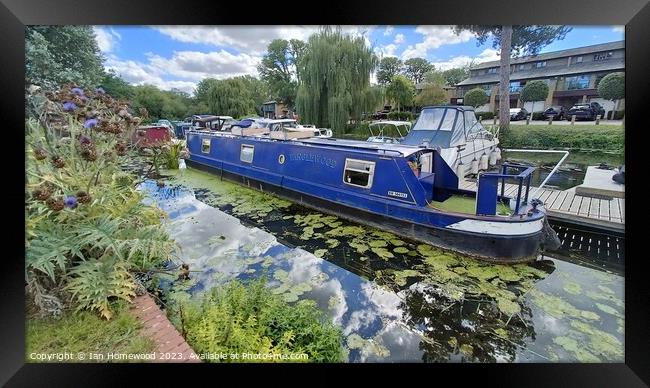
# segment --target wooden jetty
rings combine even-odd
[[[562,190],[542,188],[538,193],[538,198],[543,202],[550,220],[554,219],[580,225],[621,232],[624,230],[625,222],[625,198],[586,196],[576,194],[576,187],[566,190]],[[477,191],[477,181],[468,178],[459,181],[459,188],[473,191]],[[516,196],[517,185],[506,183],[505,196]],[[537,187],[530,187],[530,193],[536,192]]]

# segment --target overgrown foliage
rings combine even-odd
[[[298,70],[300,85],[298,90],[296,106],[303,122],[313,123],[319,127],[328,127],[334,129],[342,129],[351,117],[360,117],[363,110],[363,102],[368,100],[368,95],[370,91],[370,75],[377,65],[377,59],[371,48],[367,47],[363,37],[355,37],[345,34],[339,29],[323,28],[319,33],[311,36],[299,65]]]
[[[197,353],[215,353],[238,354],[249,353],[271,355],[308,354],[308,360],[294,360],[272,359],[267,361],[292,362],[344,362],[344,354],[341,329],[329,322],[313,301],[305,300],[290,304],[266,287],[266,278],[263,277],[247,284],[235,280],[223,286],[216,287],[203,296],[202,300],[189,301],[178,298],[173,314],[173,321],[185,335],[186,339]],[[220,361],[231,362],[238,360],[228,359]],[[266,360],[249,360],[257,362]]]
[[[135,177],[120,170],[120,164],[130,153],[129,138],[141,119],[130,114],[128,105],[113,99],[101,89],[94,91],[84,90],[72,84],[54,92],[27,95],[33,114],[26,122],[27,163],[26,240],[25,279],[30,296],[42,312],[57,315],[67,306],[98,311],[103,318],[110,319],[113,314],[111,302],[117,299],[129,300],[134,296],[135,283],[130,271],[148,269],[168,259],[177,247],[160,225],[164,212],[144,204],[135,186]]]

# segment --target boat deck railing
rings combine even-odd
[[[522,204],[528,204],[529,193],[532,174],[536,169],[536,167],[512,163],[503,163],[501,173],[489,172],[480,174],[477,195],[477,204],[476,211],[477,215],[496,215],[497,189],[499,182],[501,183],[500,197],[502,201],[505,197],[505,193],[506,179],[513,179],[517,180],[517,193],[515,203],[514,214],[518,214]],[[516,174],[509,174],[507,169],[514,169],[519,172]],[[525,194],[522,203],[522,195],[525,186]]]

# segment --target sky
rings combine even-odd
[[[221,79],[244,75],[258,76],[256,68],[264,54],[267,46],[274,38],[307,40],[310,35],[318,31],[319,26],[95,26],[96,39],[104,57],[104,68],[114,70],[125,80],[133,85],[152,84],[164,90],[178,89],[192,94],[198,82],[207,77]],[[380,56],[396,56],[403,60],[415,57],[425,58],[442,70],[461,66],[473,60],[477,63],[499,59],[499,51],[493,48],[491,39],[479,46],[475,37],[469,32],[455,34],[451,26],[417,26],[342,26],[342,30],[346,33],[364,37],[366,44]],[[541,53],[615,41],[624,40],[624,26],[574,26],[565,38],[542,48]],[[375,81],[374,73],[370,81]]]

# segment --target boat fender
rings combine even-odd
[[[542,239],[541,243],[543,251],[553,251],[557,250],[562,246],[561,241],[556,232],[552,228],[549,223],[547,217],[544,217],[544,223],[542,233]]]
[[[498,156],[497,152],[497,148],[496,147],[490,152],[489,159],[489,164],[490,166],[494,166],[496,164]]]
[[[487,170],[488,168],[488,155],[484,152],[480,158],[479,167],[480,170]]]
[[[502,159],[501,149],[498,147],[495,148],[495,149],[497,153],[497,158],[496,160],[498,161]]]
[[[475,159],[477,158],[474,158],[471,163],[471,173],[474,174],[478,174],[479,168],[479,164],[478,160]]]

